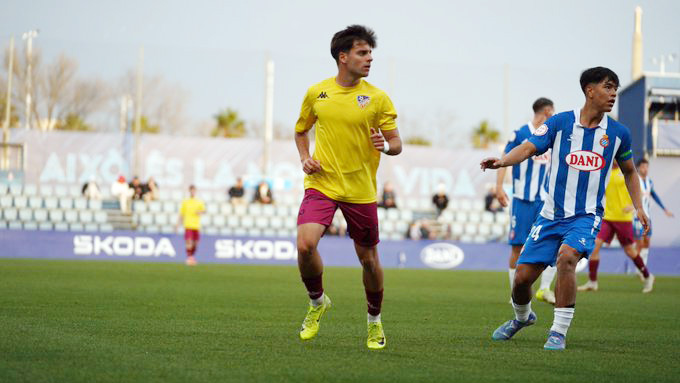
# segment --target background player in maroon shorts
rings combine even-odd
[[[367,348],[372,349],[383,349],[386,343],[380,315],[383,292],[383,274],[376,247],[379,242],[376,191],[376,174],[382,153],[395,156],[401,152],[401,142],[396,126],[396,113],[389,97],[381,90],[362,80],[369,72],[372,61],[372,50],[376,45],[373,30],[354,24],[335,34],[331,42],[331,53],[338,66],[338,74],[309,88],[303,102],[297,123],[295,140],[305,174],[305,195],[299,211],[297,244],[299,270],[311,301],[299,335],[302,340],[312,339],[318,333],[320,317],[331,307],[331,301],[324,293],[322,281],[323,263],[317,249],[318,242],[332,220],[336,209],[340,208],[348,224],[348,230],[363,269],[363,282],[368,303],[368,329]],[[315,152],[310,156],[308,131],[315,125]]]
[[[200,216],[205,210],[205,206],[202,200],[196,198],[196,189],[193,184],[189,187],[190,197],[183,200],[180,208],[179,219],[177,226],[182,222],[185,229],[185,241],[187,258],[186,261],[187,265],[196,265],[195,254],[200,236]]]

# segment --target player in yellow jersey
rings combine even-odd
[[[626,188],[625,178],[617,163],[614,161],[609,182],[605,191],[605,211],[600,231],[595,240],[595,247],[589,259],[589,280],[583,285],[578,287],[578,291],[598,291],[597,272],[600,259],[599,252],[603,243],[610,243],[615,234],[625,253],[634,263],[644,277],[644,284],[643,293],[652,292],[654,281],[654,276],[650,274],[643,260],[636,249],[633,232],[633,223],[634,207],[630,196]]]
[[[374,31],[362,26],[352,25],[334,35],[331,44],[331,53],[337,64],[338,70],[337,76],[325,80],[309,88],[302,104],[300,116],[296,124],[295,139],[305,177],[305,195],[299,211],[297,241],[299,270],[310,299],[308,311],[299,334],[301,339],[308,340],[317,335],[320,318],[331,306],[331,301],[324,293],[322,281],[323,264],[317,248],[318,242],[331,222],[337,208],[341,210],[348,224],[348,230],[363,269],[363,282],[368,305],[368,349],[383,349],[386,343],[380,315],[383,293],[383,273],[377,252],[378,234],[376,173],[382,153],[397,156],[403,148],[396,124],[396,111],[386,93],[363,80],[368,75],[373,59],[371,50],[377,46]],[[309,131],[315,125],[315,152],[310,156]]]
[[[200,237],[200,217],[205,211],[205,207],[204,202],[200,199],[196,198],[196,189],[194,185],[189,186],[190,197],[183,200],[180,208],[179,219],[177,225],[178,227],[182,223],[185,230],[185,236],[184,234],[187,258],[185,263],[188,265],[196,265],[195,254]]]

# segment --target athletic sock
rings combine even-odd
[[[314,306],[314,300],[319,304],[324,301],[319,302],[318,299],[323,297],[324,292],[322,282],[322,278],[323,272],[317,276],[309,278],[301,278],[308,292],[308,294]]]
[[[383,289],[377,292],[373,292],[366,290],[365,291],[367,302],[368,314],[375,316],[379,315],[381,311],[381,306],[383,298]]]
[[[313,307],[317,307],[323,304],[324,298],[324,294],[322,293],[318,298],[312,299],[310,297],[310,303],[311,303]]]
[[[543,272],[541,278],[540,286],[540,290],[550,290],[552,282],[553,282],[555,275],[557,271],[556,267],[550,266],[548,266]]]
[[[526,322],[528,319],[531,312],[531,302],[528,303],[524,305],[519,305],[517,304],[513,301],[512,305],[516,316],[516,320],[522,322]]]
[[[510,285],[510,289],[512,290],[514,286],[514,280],[516,268],[509,268],[508,271]]]
[[[589,280],[595,282],[597,282],[597,275],[599,264],[599,260],[590,260],[589,263]]]
[[[643,260],[645,265],[649,265],[648,264],[649,248],[642,248],[639,255],[642,259]]]
[[[370,313],[368,314],[367,315],[367,319],[369,323],[374,323],[381,322],[381,314],[375,315],[371,315]]]
[[[637,256],[637,257],[633,259],[633,261],[637,268],[639,269],[645,279],[649,277],[649,273],[648,269],[643,260],[641,256]]]
[[[575,308],[571,307],[572,308],[554,308],[554,320],[550,331],[554,331],[566,336],[569,327],[574,315]]]

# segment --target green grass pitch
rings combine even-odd
[[[579,294],[566,352],[548,352],[541,349],[552,320],[552,307],[540,302],[533,303],[539,321],[507,342],[493,342],[489,337],[495,328],[513,315],[508,300],[507,273],[494,272],[411,270],[387,270],[383,315],[388,347],[381,351],[366,350],[366,307],[359,268],[327,268],[324,277],[325,287],[335,306],[324,317],[318,337],[303,344],[296,335],[308,301],[295,267],[201,265],[191,268],[183,265],[94,261],[57,261],[0,259],[0,382],[192,382],[263,381],[319,382],[570,381],[643,381],[650,382],[677,381],[679,372],[680,278],[658,277],[655,292],[643,296],[637,277],[605,275],[600,280],[600,292]]]

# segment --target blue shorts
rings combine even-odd
[[[595,239],[600,229],[601,217],[591,214],[586,215],[580,215],[558,220],[549,220],[539,215],[532,227],[518,260],[518,264],[542,264],[554,266],[560,246],[564,244],[571,247],[588,258],[595,246]]]
[[[515,246],[520,246],[524,244],[534,222],[539,215],[543,205],[543,201],[527,201],[516,198],[513,198],[512,203],[512,214],[510,222],[509,240],[509,244]]]
[[[637,241],[644,238],[644,228],[638,219],[637,216],[634,216],[633,221],[633,227],[634,237]],[[649,222],[649,230],[646,237],[651,238],[652,236],[652,223],[650,219]]]

